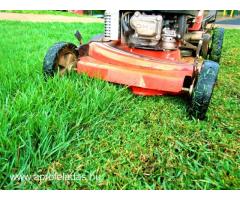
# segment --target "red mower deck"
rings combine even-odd
[[[175,94],[181,93],[185,77],[192,77],[193,73],[193,64],[185,63],[181,62],[180,50],[170,51],[153,51],[138,49],[130,49],[125,46],[119,46],[115,43],[109,43],[91,42],[89,45],[88,55],[81,57],[77,64],[77,73],[85,73],[92,77],[99,78],[110,82],[123,84],[129,86],[135,94],[142,95],[152,95]]]

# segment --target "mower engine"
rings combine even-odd
[[[206,38],[204,42],[208,45],[211,38],[208,33],[208,37],[204,37],[205,31],[203,30],[194,31],[193,27],[191,32],[189,30],[194,24],[196,19],[195,18],[197,11],[189,11],[185,10],[183,11],[122,11],[110,12],[106,11],[105,18],[105,34],[104,40],[106,41],[117,40],[121,39],[121,43],[127,44],[131,48],[145,49],[154,50],[175,50],[179,48],[187,50],[187,55],[192,55],[192,52],[196,52],[198,48],[198,43],[203,37]],[[208,18],[208,22],[215,17],[215,14],[210,14]],[[201,18],[203,14],[200,12]]]
[[[122,34],[125,40],[129,46],[137,48],[153,49],[158,50],[173,50],[177,48],[177,40],[181,39],[181,35],[178,29],[178,20],[177,16],[169,18],[165,15],[157,14],[158,15],[152,14],[147,14],[143,12],[136,11],[132,16],[129,12],[123,14],[121,18],[121,26]]]

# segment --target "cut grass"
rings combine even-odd
[[[204,121],[190,120],[187,116],[187,102],[181,97],[166,96],[162,97],[141,97],[135,96],[125,87],[74,74],[62,78],[56,77],[45,82],[42,75],[42,62],[47,49],[55,42],[64,41],[77,42],[73,35],[76,30],[80,30],[86,42],[95,34],[103,32],[103,24],[30,23],[2,21],[0,33],[0,81],[0,101],[1,105],[0,120],[0,185],[2,189],[240,189],[239,153],[240,107],[240,30],[226,30],[222,62],[218,81],[208,113],[208,119]],[[41,180],[15,181],[10,179],[10,175],[15,174],[30,175],[47,173],[70,174],[78,174],[85,178],[81,180],[64,181],[52,180]]]

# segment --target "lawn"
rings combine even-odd
[[[75,13],[69,12],[58,11],[54,10],[0,10],[0,12],[14,13],[29,14],[44,14],[55,15],[68,16],[81,17],[83,16]]]
[[[189,120],[187,113],[187,101],[182,97],[167,96],[161,97],[141,97],[135,96],[125,87],[104,82],[75,74],[62,78],[56,77],[45,82],[42,75],[42,62],[47,49],[54,43],[60,41],[70,41],[77,44],[74,34],[75,30],[81,30],[85,43],[94,35],[103,31],[103,24],[7,22],[1,20],[0,39],[0,110],[0,188],[5,189],[240,189],[240,65],[240,30],[226,30],[220,73],[208,113],[208,117],[205,121]],[[11,180],[10,176],[15,174],[26,175],[66,174],[76,174],[81,176],[81,180],[67,180],[63,181],[53,180]]]
[[[96,10],[88,11],[89,14],[93,14],[91,15],[86,15],[88,14],[80,15],[72,12],[57,10],[0,10],[0,12],[14,13],[27,14],[42,14],[57,15],[75,17],[92,17],[92,15],[104,14],[103,13],[105,12],[102,10]]]

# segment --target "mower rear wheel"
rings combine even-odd
[[[45,56],[43,64],[43,72],[46,78],[47,77],[51,77],[58,73],[61,75],[63,75],[69,72],[74,68],[76,68],[77,61],[78,57],[78,51],[76,50],[77,46],[71,43],[64,42],[60,42],[53,45],[53,46],[49,48]]]
[[[212,41],[210,51],[209,59],[218,63],[220,62],[220,61],[222,50],[224,35],[224,28],[216,28],[213,30]]]
[[[205,118],[211,98],[215,84],[216,83],[219,69],[219,64],[215,62],[207,60],[204,62],[200,72],[197,78],[197,80],[194,88],[192,93],[190,106],[189,110],[192,117],[202,120]]]

